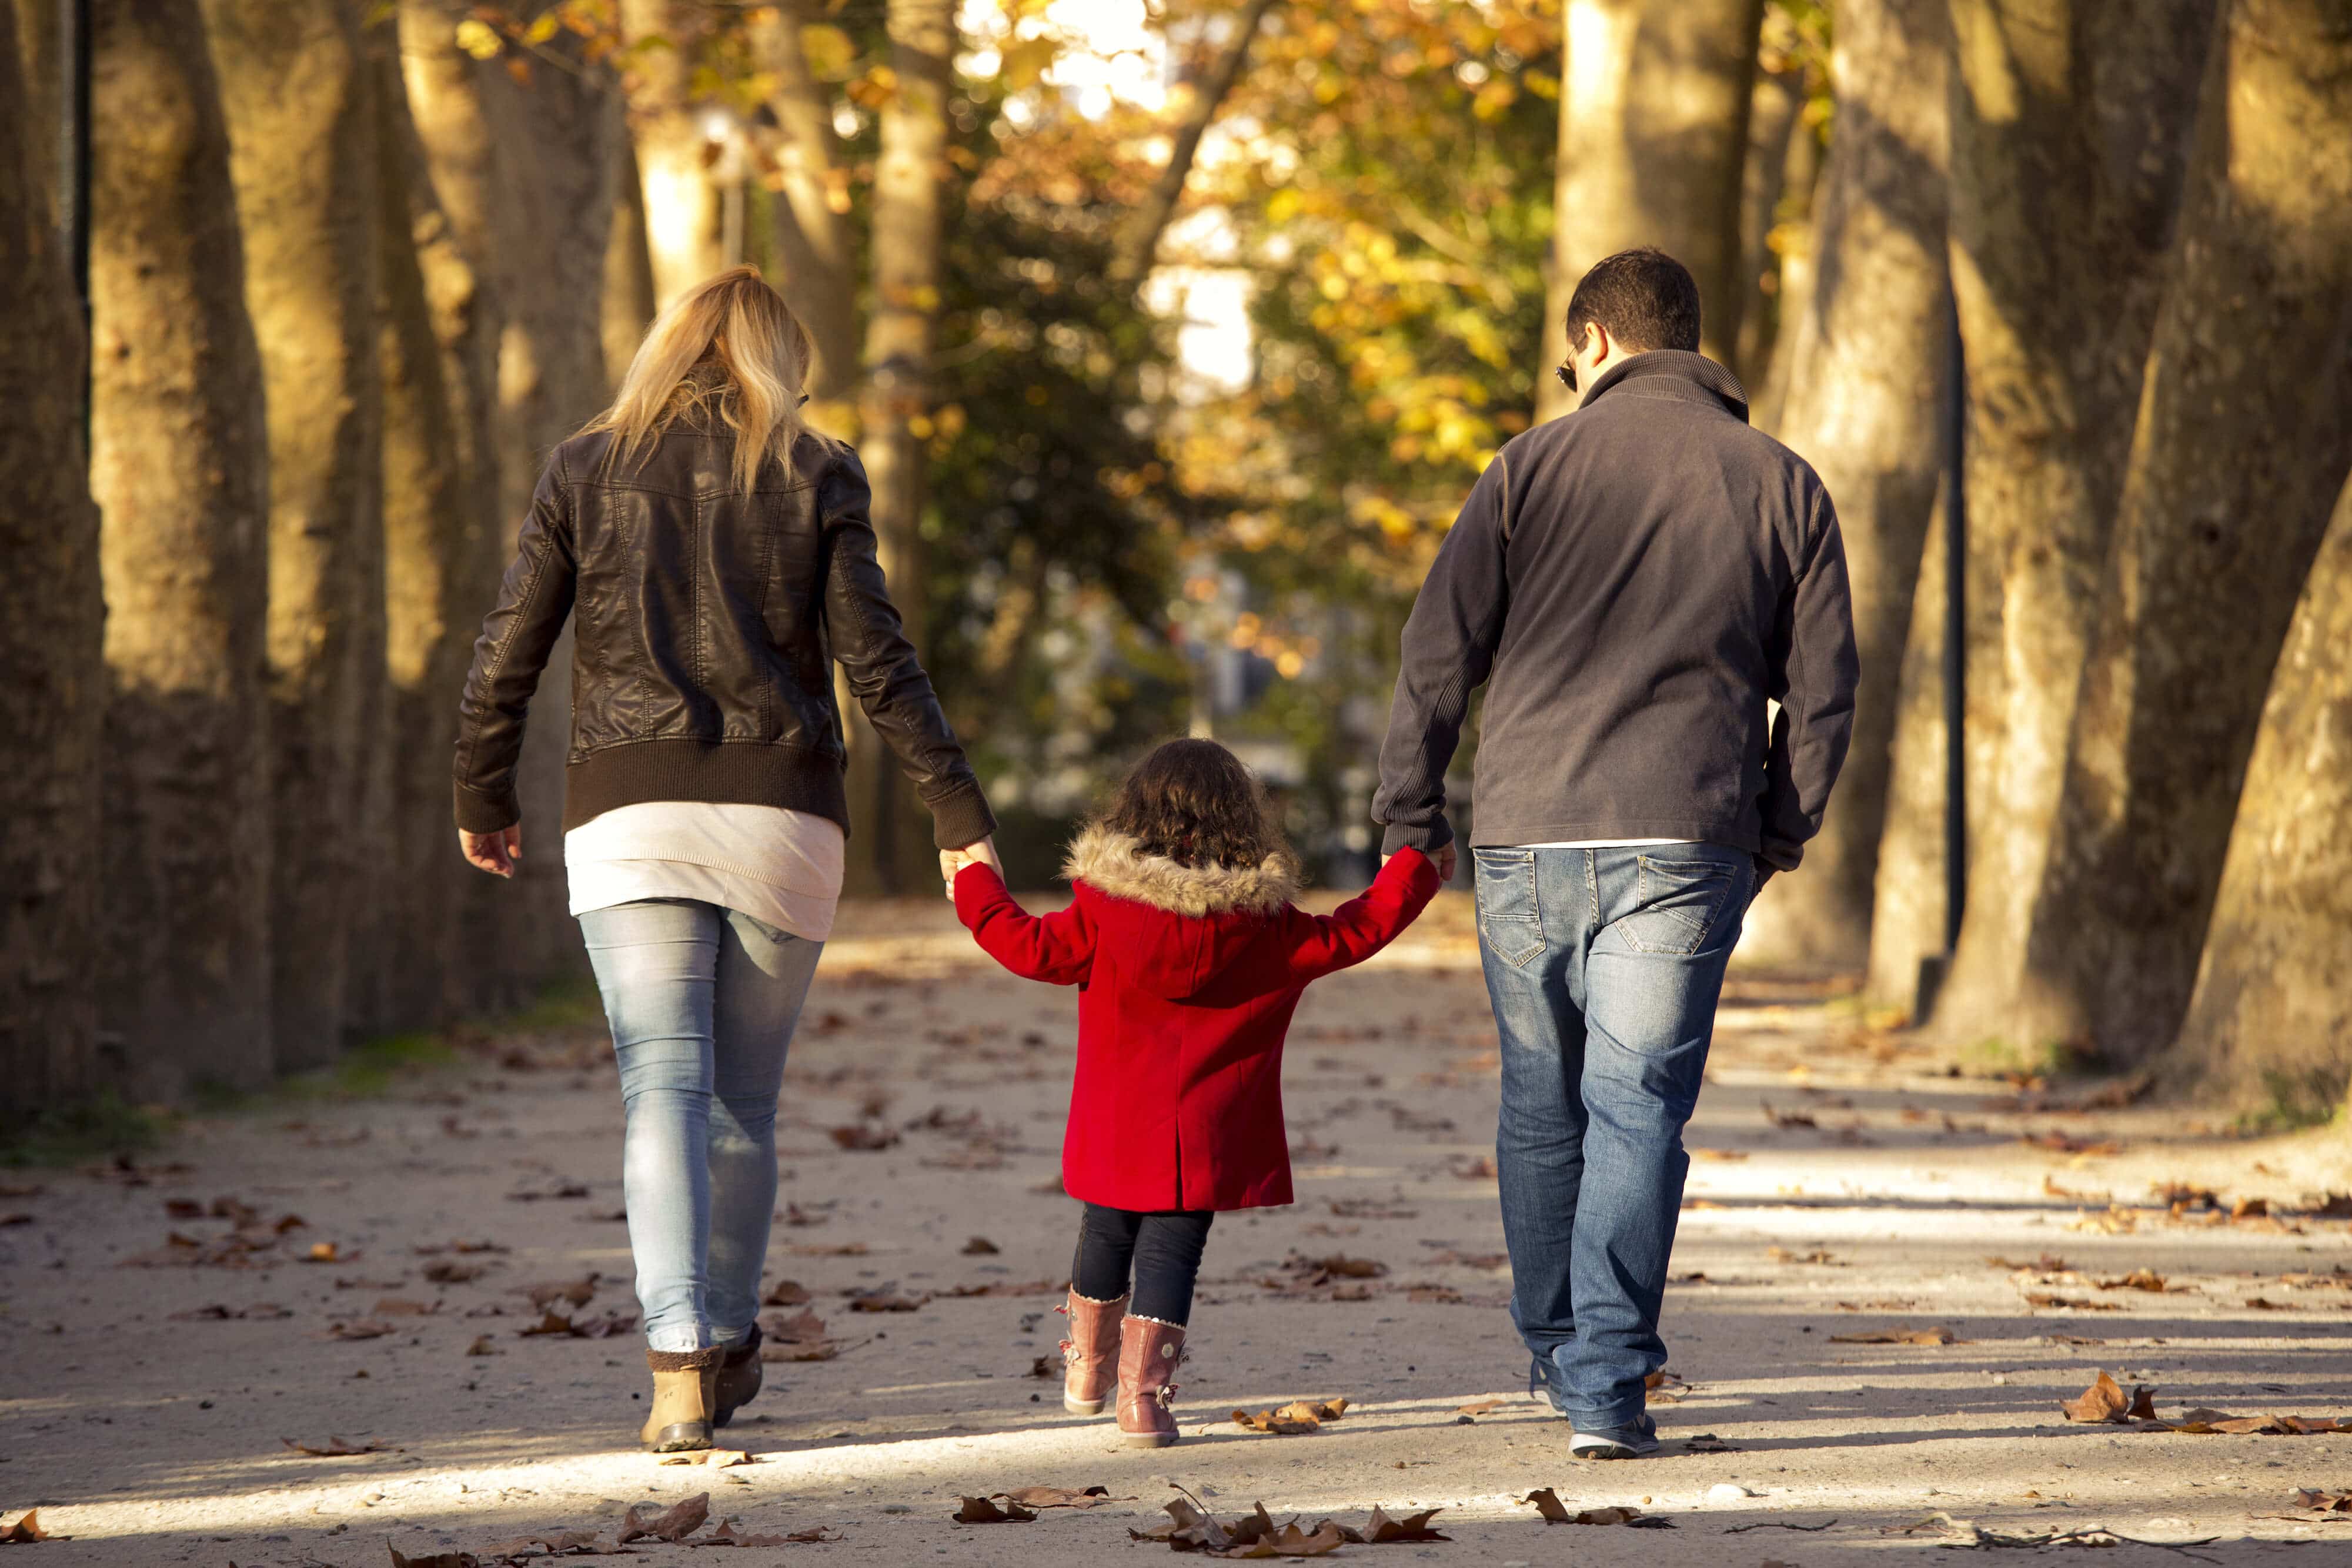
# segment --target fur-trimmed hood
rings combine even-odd
[[[1106,896],[1128,900],[1178,915],[1198,917],[1229,912],[1265,915],[1276,913],[1294,900],[1298,891],[1297,867],[1286,854],[1269,855],[1256,868],[1188,867],[1166,857],[1143,853],[1137,839],[1097,823],[1085,830],[1072,844],[1063,870],[1066,879],[1084,882]]]

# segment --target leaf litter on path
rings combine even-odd
[[[1349,1400],[1341,1395],[1322,1401],[1298,1400],[1255,1415],[1240,1408],[1232,1411],[1232,1420],[1247,1430],[1280,1435],[1306,1435],[1317,1432],[1323,1424],[1339,1419],[1349,1406]]]
[[[325,1445],[301,1443],[290,1438],[281,1437],[281,1442],[289,1449],[310,1457],[353,1457],[383,1451],[383,1445],[371,1442],[362,1446],[352,1446],[339,1437],[331,1437]]]
[[[1875,1343],[1925,1346],[1936,1346],[1973,1343],[1958,1338],[1950,1328],[1938,1325],[1921,1329],[1899,1327],[1856,1333],[1829,1336],[1832,1343]]]
[[[1518,1500],[1520,1503],[1534,1505],[1549,1525],[1560,1523],[1594,1526],[1620,1525],[1638,1529],[1674,1529],[1672,1521],[1661,1516],[1644,1515],[1637,1507],[1612,1506],[1571,1512],[1558,1496],[1555,1489],[1546,1488],[1535,1490]]]
[[[1303,1558],[1327,1555],[1348,1544],[1381,1544],[1449,1542],[1452,1538],[1434,1529],[1429,1521],[1443,1509],[1433,1508],[1399,1518],[1374,1505],[1366,1524],[1360,1529],[1326,1517],[1305,1528],[1299,1515],[1277,1525],[1262,1501],[1254,1504],[1252,1513],[1235,1520],[1218,1520],[1189,1492],[1164,1506],[1172,1521],[1148,1531],[1129,1530],[1132,1542],[1163,1542],[1179,1552],[1196,1552],[1233,1560]]]
[[[2128,1396],[2111,1375],[2101,1370],[2095,1383],[2075,1399],[2061,1400],[2061,1407],[2068,1420],[2075,1422],[2124,1424],[2135,1421],[2156,1419],[2152,1387],[2136,1385]]]

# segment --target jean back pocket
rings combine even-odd
[[[1517,967],[1526,965],[1544,951],[1546,945],[1538,883],[1537,856],[1533,850],[1481,848],[1474,851],[1475,904],[1480,938],[1497,957]]]
[[[1635,908],[1619,922],[1627,941],[1640,953],[1689,956],[1706,948],[1717,936],[1737,882],[1733,865],[1705,857],[1639,855]]]

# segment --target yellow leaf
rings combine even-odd
[[[502,42],[495,28],[478,19],[469,17],[458,23],[455,30],[455,40],[458,47],[475,58],[488,60],[501,51]]]
[[[1484,121],[1496,120],[1507,110],[1517,96],[1517,89],[1507,81],[1496,79],[1489,81],[1478,90],[1473,105],[1474,115]]]
[[[535,18],[524,34],[525,42],[535,46],[543,44],[554,36],[560,25],[560,19],[556,11],[551,10]]]
[[[1529,70],[1523,75],[1522,83],[1528,92],[1543,99],[1556,101],[1559,96],[1560,86],[1559,78],[1539,70]]]
[[[848,76],[856,57],[856,45],[845,29],[827,24],[810,24],[802,28],[801,37],[803,51],[812,72],[823,79],[838,80]]]

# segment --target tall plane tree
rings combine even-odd
[[[381,811],[363,810],[380,722],[383,600],[378,444],[380,403],[374,360],[375,164],[359,6],[347,0],[205,0],[205,13],[231,141],[248,313],[261,350],[268,422],[271,496],[267,649],[271,707],[273,1048],[280,1070],[313,1067],[332,1059],[341,1046],[352,923],[370,906],[383,848]]]
[[[1563,320],[1577,281],[1597,259],[1635,246],[1658,246],[1689,266],[1699,284],[1703,319],[1702,351],[1728,365],[1736,357],[1745,289],[1739,269],[1742,184],[1763,0],[1566,0],[1555,191],[1555,237],[1543,350],[1548,366],[1564,360]],[[1549,376],[1539,382],[1538,417],[1549,418],[1568,407],[1566,391]]]
[[[2172,270],[2148,359],[2147,382],[2073,737],[2063,807],[2027,939],[2015,1033],[2032,1039],[2084,1040],[2110,1061],[2136,1061],[2168,1044],[2185,1009],[2266,688],[2302,584],[2352,455],[2352,6],[2342,0],[2234,0],[2208,75]]]
[[[0,910],[0,1070],[17,1105],[39,1107],[97,1086],[96,887],[100,821],[96,780],[106,688],[100,653],[104,609],[99,572],[99,522],[85,475],[80,395],[86,352],[78,300],[51,220],[52,120],[28,115],[13,0],[0,0],[0,276],[14,280],[14,307],[0,317],[0,384],[14,389],[9,416],[0,425],[0,732],[9,736],[10,765],[0,772],[0,874],[10,893]],[[56,59],[36,51],[30,64],[46,71]]]
[[[1945,65],[1949,34],[1942,0],[1843,0],[1832,59],[1836,126],[1819,199],[1812,246],[1821,281],[1798,315],[1783,322],[1792,374],[1778,434],[1816,467],[1837,506],[1853,580],[1854,622],[1865,678],[1858,695],[1853,744],[1821,834],[1807,849],[1803,873],[1768,888],[1754,916],[1759,951],[1780,959],[1856,966],[1867,955],[1878,844],[1885,820],[1898,682],[1923,545],[1941,470],[1936,398],[1947,361]]]
[[[2058,0],[2028,8],[2002,0],[1952,0],[1956,69],[1951,90],[1951,267],[1969,377],[1966,468],[1970,549],[1990,552],[1999,570],[2000,638],[1993,658],[1971,658],[1970,682],[1997,706],[1996,760],[1990,786],[2001,809],[1971,846],[1966,914],[1955,962],[1932,1023],[1947,1038],[2041,1046],[2014,1033],[2030,907],[2042,873],[2063,784],[2075,698],[2094,629],[2109,530],[2122,483],[2214,14],[2213,0]]]
[[[198,1081],[252,1088],[270,1076],[270,800],[265,672],[269,489],[262,364],[247,308],[229,143],[202,16],[194,0],[93,0],[91,118],[97,140],[92,193],[92,493],[100,507],[108,704],[101,777],[101,1022],[124,1040],[127,1088],[138,1097],[173,1097]]]

